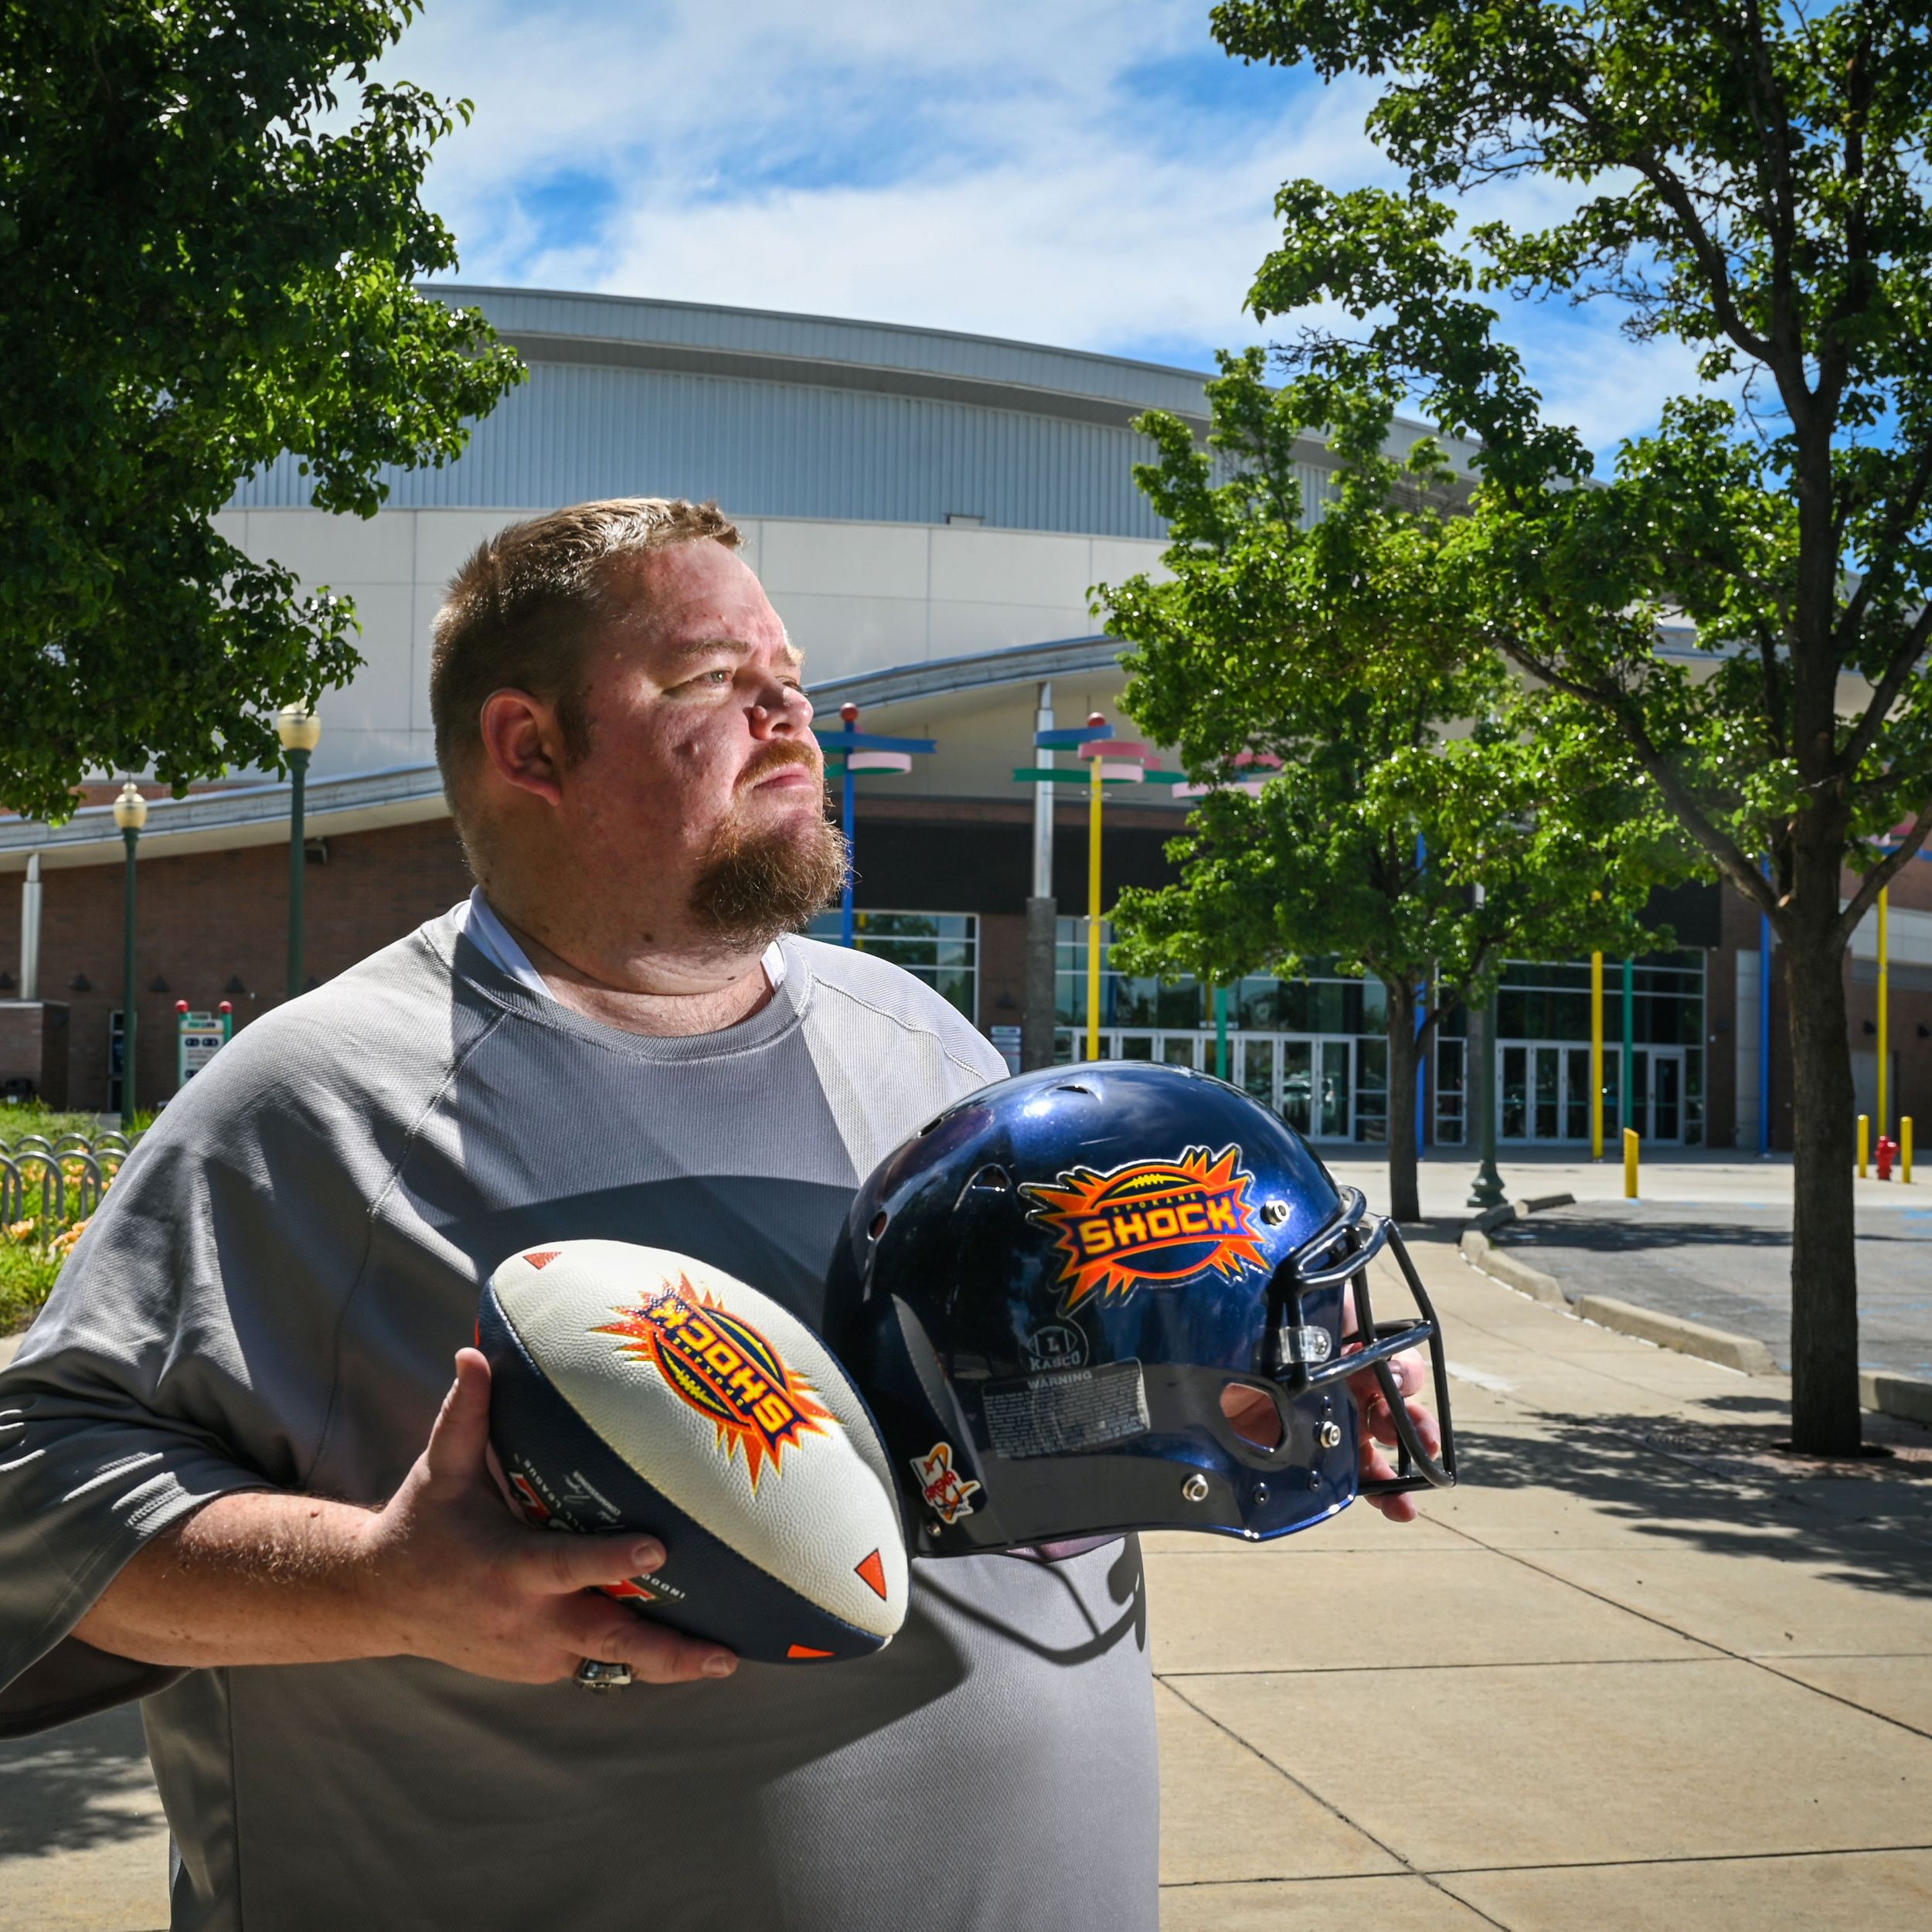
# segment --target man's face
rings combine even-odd
[[[719,937],[760,944],[815,912],[836,889],[843,871],[843,843],[824,818],[822,757],[809,726],[813,709],[801,685],[801,662],[754,574],[721,544],[702,540],[677,543],[625,563],[608,588],[613,620],[588,650],[584,668],[589,750],[563,778],[574,845],[613,879],[651,886],[647,897],[672,902]]]

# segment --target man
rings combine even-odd
[[[481,1281],[506,1253],[543,1240],[600,1235],[685,1250],[740,1275],[815,1321],[822,1270],[855,1183],[932,1112],[1005,1071],[985,1041],[935,995],[880,962],[789,937],[841,877],[797,655],[715,509],[642,499],[583,505],[503,532],[464,566],[438,618],[430,697],[447,793],[480,889],[471,902],[250,1027],[176,1100],[132,1157],[0,1389],[0,1676],[97,1700],[146,1689],[148,1740],[175,1842],[172,1920],[178,1928],[509,1927],[1154,1927],[1156,1775],[1141,1570],[1131,1538],[1056,1564],[998,1556],[921,1565],[908,1625],[878,1658],[822,1672],[747,1666],[590,1591],[663,1560],[650,1539],[547,1537],[511,1519],[487,1468],[488,1368],[467,1341]],[[600,1696],[577,1687],[587,1665],[623,1666],[641,1684]]]

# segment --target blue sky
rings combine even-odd
[[[389,73],[475,102],[474,121],[437,151],[429,195],[459,235],[464,281],[600,291],[929,325],[1208,367],[1214,349],[1269,338],[1242,308],[1252,274],[1272,242],[1271,198],[1282,180],[1307,174],[1340,188],[1387,177],[1362,131],[1369,89],[1230,62],[1208,38],[1206,0],[432,0],[387,65]],[[1616,438],[1648,427],[1665,393],[1689,386],[1689,361],[1675,347],[1628,345],[1592,312],[1517,309],[1506,318],[1554,415],[1581,428],[1606,470]]]

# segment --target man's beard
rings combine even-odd
[[[761,951],[784,932],[798,930],[838,898],[849,862],[848,843],[840,831],[820,816],[754,833],[747,832],[734,814],[719,828],[709,855],[692,890],[689,910],[699,924],[734,951]]]

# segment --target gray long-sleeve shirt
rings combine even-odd
[[[488,1271],[510,1250],[547,1239],[602,1236],[688,1251],[748,1280],[815,1323],[823,1270],[852,1192],[881,1157],[942,1106],[1005,1071],[981,1038],[917,981],[866,956],[788,939],[784,981],[765,1009],[736,1027],[696,1038],[650,1039],[606,1029],[517,985],[462,935],[454,917],[435,922],[241,1034],[173,1104],[126,1166],[0,1387],[0,1685],[53,1650],[145,1539],[216,1495],[270,1485],[376,1504],[390,1494],[421,1448]],[[818,1672],[744,1665],[732,1680],[591,1697],[572,1685],[510,1686],[418,1659],[199,1670],[145,1702],[149,1744],[175,1839],[174,1926],[291,1932],[344,1927],[801,1928],[1025,1927],[1151,1932],[1155,1921],[1156,1769],[1141,1566],[1131,1539],[1056,1565],[998,1556],[918,1563],[908,1624],[877,1658]]]

